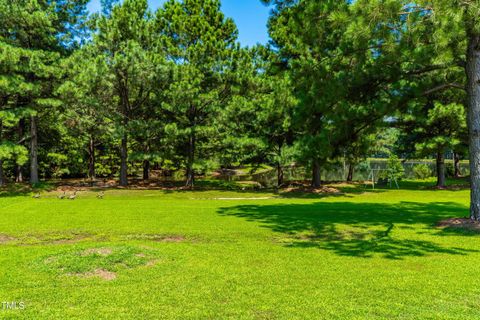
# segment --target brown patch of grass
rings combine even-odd
[[[212,199],[210,200],[264,200],[275,199],[275,197],[221,197],[219,198],[204,198],[204,199],[208,200]]]
[[[0,244],[6,243],[17,240],[16,238],[9,236],[5,234],[0,234]]]
[[[324,186],[317,188],[311,187],[310,185],[304,184],[300,184],[296,183],[296,184],[290,186],[282,190],[284,192],[289,193],[298,192],[316,194],[344,194],[338,188],[330,186]]]
[[[145,240],[159,242],[181,242],[185,241],[185,237],[184,237],[180,235],[171,235],[151,234],[134,234],[125,236],[126,241],[127,240]]]
[[[27,234],[14,237],[6,234],[0,234],[0,245],[4,244],[8,244],[20,246],[51,245],[65,245],[78,243],[84,241],[107,242],[113,239],[121,241],[140,240],[157,242],[178,243],[186,241],[185,237],[181,235],[169,234],[129,234],[116,236],[112,236],[79,232],[66,232],[64,233]],[[86,250],[83,254],[86,255],[94,254],[103,255],[107,255],[111,254],[111,248],[95,248]]]
[[[151,267],[155,265],[160,261],[158,260],[151,260],[147,262],[145,266],[147,267]]]
[[[437,227],[444,228],[452,228],[463,229],[471,231],[480,231],[480,222],[474,221],[470,219],[466,218],[451,218],[444,220],[440,221],[437,225]]]
[[[91,273],[86,276],[93,277],[99,277],[105,280],[110,281],[116,279],[117,276],[116,273],[112,272],[102,269],[97,269],[92,273]]]
[[[76,243],[80,241],[88,239],[92,239],[93,235],[88,233],[81,233],[71,232],[73,233],[58,234],[54,233],[48,234],[28,234],[24,236],[15,239],[16,244],[21,245],[54,245],[71,244]]]
[[[92,248],[84,251],[83,251],[82,255],[86,256],[95,254],[105,256],[111,255],[113,251],[111,248]]]
[[[467,185],[455,184],[457,185],[451,185],[442,187],[436,186],[429,186],[422,189],[429,190],[440,190],[457,191],[464,190],[469,188],[471,186]]]
[[[81,273],[68,274],[66,275],[88,278],[100,278],[107,281],[111,281],[116,279],[118,275],[114,272],[109,271],[104,269],[95,269],[95,270],[91,272]]]

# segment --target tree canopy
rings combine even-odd
[[[153,13],[145,0],[105,0],[99,13],[87,14],[87,0],[26,0],[12,1],[0,0],[0,166],[0,185],[12,180],[21,181],[26,173],[34,185],[42,178],[81,177],[118,177],[120,185],[125,186],[142,171],[141,179],[150,180],[150,170],[184,173],[186,187],[194,187],[195,178],[213,170],[245,166],[270,165],[276,172],[277,186],[285,185],[284,169],[288,166],[303,167],[309,174],[313,188],[322,185],[322,172],[340,161],[348,168],[347,180],[352,180],[355,166],[371,155],[436,158],[438,186],[445,187],[445,155],[449,152],[470,157],[472,192],[472,218],[480,219],[480,10],[477,1],[435,0],[359,0],[355,1],[263,0],[272,10],[268,25],[271,41],[267,44],[245,49],[238,41],[238,31],[234,21],[223,14],[220,0],[168,0]]]

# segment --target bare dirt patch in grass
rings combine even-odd
[[[266,200],[273,199],[276,197],[223,197],[219,198],[210,198],[207,200]]]
[[[434,186],[430,186],[422,188],[422,189],[429,190],[440,190],[457,191],[464,190],[469,188],[470,187],[469,184],[453,184],[455,185],[450,185],[442,187]]]
[[[107,256],[112,254],[113,252],[114,251],[110,248],[92,248],[90,249],[84,250],[82,254],[85,255],[91,255],[95,254],[103,256]]]
[[[124,236],[125,241],[126,240],[143,240],[159,242],[182,242],[186,240],[184,236],[178,235],[153,234],[132,234]]]
[[[0,234],[0,244],[8,243],[13,241],[17,240],[16,238],[9,236],[5,234]]]
[[[71,231],[67,231],[65,232],[60,232],[40,234],[29,234],[19,237],[15,239],[15,243],[19,245],[53,245],[72,244],[77,243],[83,240],[101,240],[96,238],[93,234],[83,232]]]
[[[34,233],[16,236],[12,236],[7,234],[0,234],[0,245],[5,244],[23,246],[46,245],[66,245],[92,241],[97,243],[115,241],[125,241],[138,240],[171,243],[179,243],[187,240],[184,236],[173,234],[136,234],[114,235],[105,235],[74,231],[66,231],[62,232],[42,233]],[[108,255],[111,253],[109,248],[96,248],[87,250],[82,254],[87,255],[95,254],[102,255]]]
[[[51,256],[45,257],[38,261],[37,265],[40,270],[52,273],[61,276],[73,276],[81,278],[98,278],[109,281],[116,279],[118,273],[123,270],[132,269],[144,266],[150,266],[154,264],[158,261],[158,254],[155,250],[130,246],[117,245],[110,247],[102,247],[82,249],[76,249],[63,252]]]
[[[344,193],[338,189],[334,187],[328,186],[324,186],[317,188],[312,187],[307,185],[299,184],[294,184],[282,190],[283,192],[288,193],[293,193],[298,192],[316,194],[333,194],[340,195]]]
[[[109,271],[104,269],[95,269],[94,271],[82,273],[70,273],[66,275],[69,276],[75,276],[81,278],[100,278],[107,281],[111,281],[116,279],[118,275],[114,272]]]
[[[443,220],[438,223],[436,227],[445,228],[449,228],[462,229],[464,230],[480,232],[480,223],[472,220],[468,218],[452,218],[444,220]]]
[[[154,259],[149,261],[144,265],[147,267],[151,267],[155,265],[161,261],[158,259]],[[134,256],[141,258],[146,258],[147,256],[147,255],[143,253],[139,253]]]
[[[84,276],[89,277],[99,277],[103,279],[104,280],[110,281],[116,279],[117,277],[117,273],[102,269],[96,269],[95,271],[88,273]]]
[[[150,267],[154,266],[155,265],[160,261],[158,260],[150,260],[150,262],[149,260],[145,266]]]

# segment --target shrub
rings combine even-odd
[[[445,172],[447,177],[454,177],[455,175],[455,171],[453,165],[450,163],[446,163],[445,166]]]
[[[424,164],[418,164],[413,167],[413,172],[416,179],[424,179],[428,178],[432,176],[432,171],[430,167],[428,165]]]
[[[389,177],[399,180],[404,177],[404,168],[402,164],[400,159],[395,155],[391,155],[387,161],[387,168],[389,171]]]

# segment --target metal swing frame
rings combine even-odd
[[[399,189],[399,185],[398,182],[391,169],[381,169],[375,168],[377,169],[371,169],[369,176],[367,180],[372,182],[372,189],[375,190],[375,178],[378,177],[378,173],[382,172],[383,171],[387,171],[388,173],[388,179],[390,187],[391,189],[392,187],[392,182],[394,182],[397,189]],[[367,184],[364,185],[367,187]],[[374,174],[377,173],[377,175]]]

